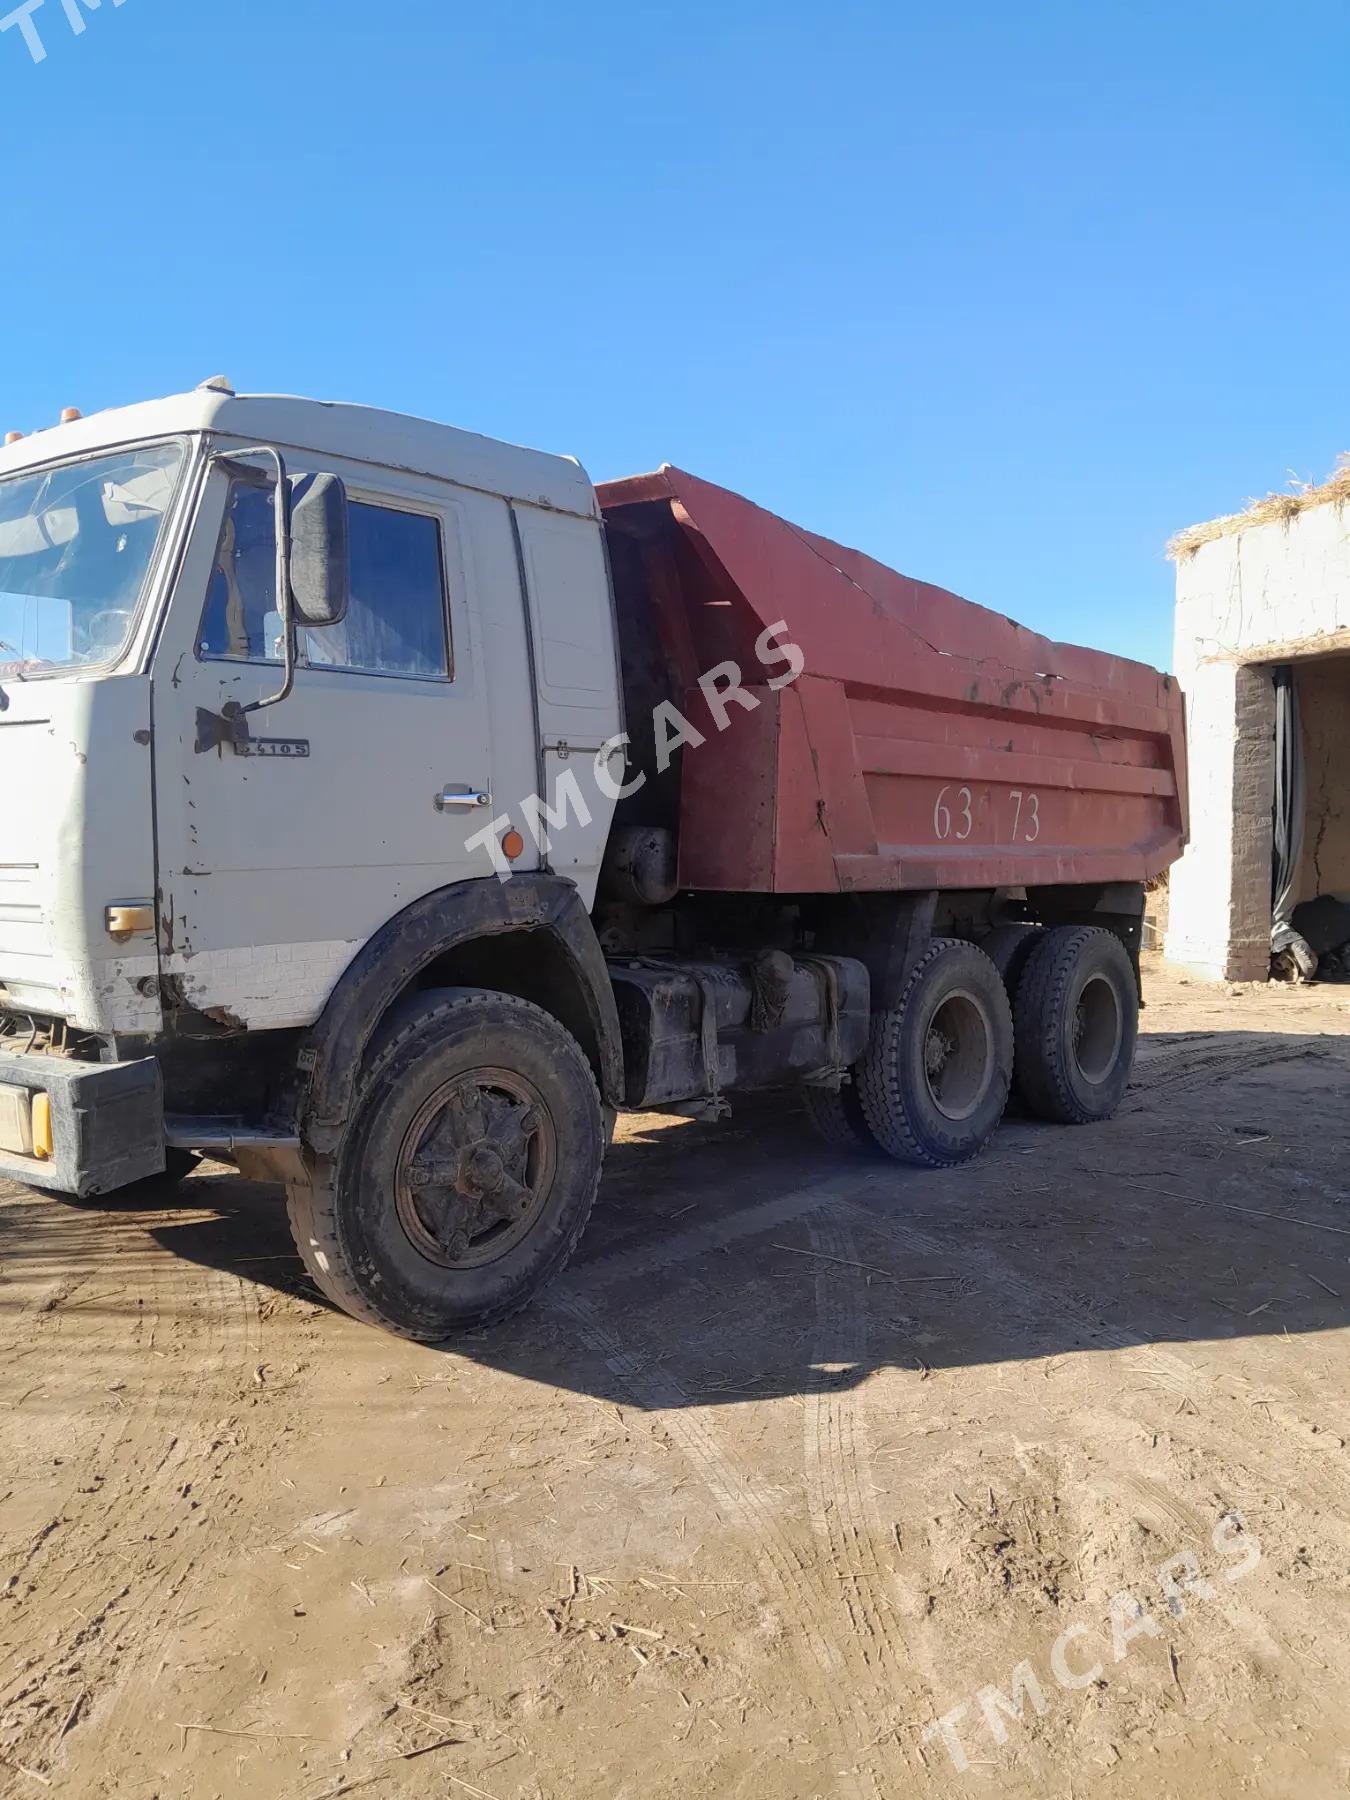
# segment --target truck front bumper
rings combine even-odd
[[[109,1193],[166,1169],[162,1078],[155,1058],[112,1064],[90,1064],[42,1054],[0,1053],[0,1177],[82,1199]]]

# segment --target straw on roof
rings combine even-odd
[[[1277,493],[1249,503],[1245,510],[1192,526],[1176,534],[1166,547],[1169,558],[1179,562],[1193,555],[1203,544],[1270,522],[1288,522],[1301,513],[1326,504],[1342,505],[1350,498],[1350,452],[1342,454],[1332,475],[1321,484],[1305,484],[1288,493]]]

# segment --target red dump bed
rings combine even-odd
[[[1018,886],[1149,879],[1175,861],[1187,838],[1183,697],[1172,678],[1138,662],[1046,640],[997,614],[798,528],[728,491],[668,468],[599,489],[614,554],[621,632],[631,643],[638,614],[685,714],[708,739],[702,748],[684,752],[678,795],[680,882],[692,889],[789,892]],[[718,733],[698,677],[726,659],[737,662],[760,705],[753,713],[731,708],[729,730]],[[805,657],[804,674],[774,693],[754,648],[765,629],[781,621]],[[642,705],[625,657],[631,721]]]

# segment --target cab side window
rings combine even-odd
[[[433,516],[355,501],[350,506],[351,606],[341,626],[299,632],[298,657],[303,666],[443,680],[451,674],[445,565],[440,522]],[[277,605],[275,573],[276,547],[271,490],[264,485],[238,481],[232,484],[198,644],[202,658],[279,663],[283,653],[282,624]]]

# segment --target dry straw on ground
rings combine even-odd
[[[1323,483],[1303,485],[1292,492],[1272,494],[1261,500],[1252,501],[1245,510],[1192,526],[1176,534],[1168,543],[1168,556],[1175,561],[1181,561],[1193,555],[1205,543],[1271,522],[1288,522],[1303,512],[1328,504],[1343,505],[1350,497],[1350,452],[1341,455],[1334,473]]]

